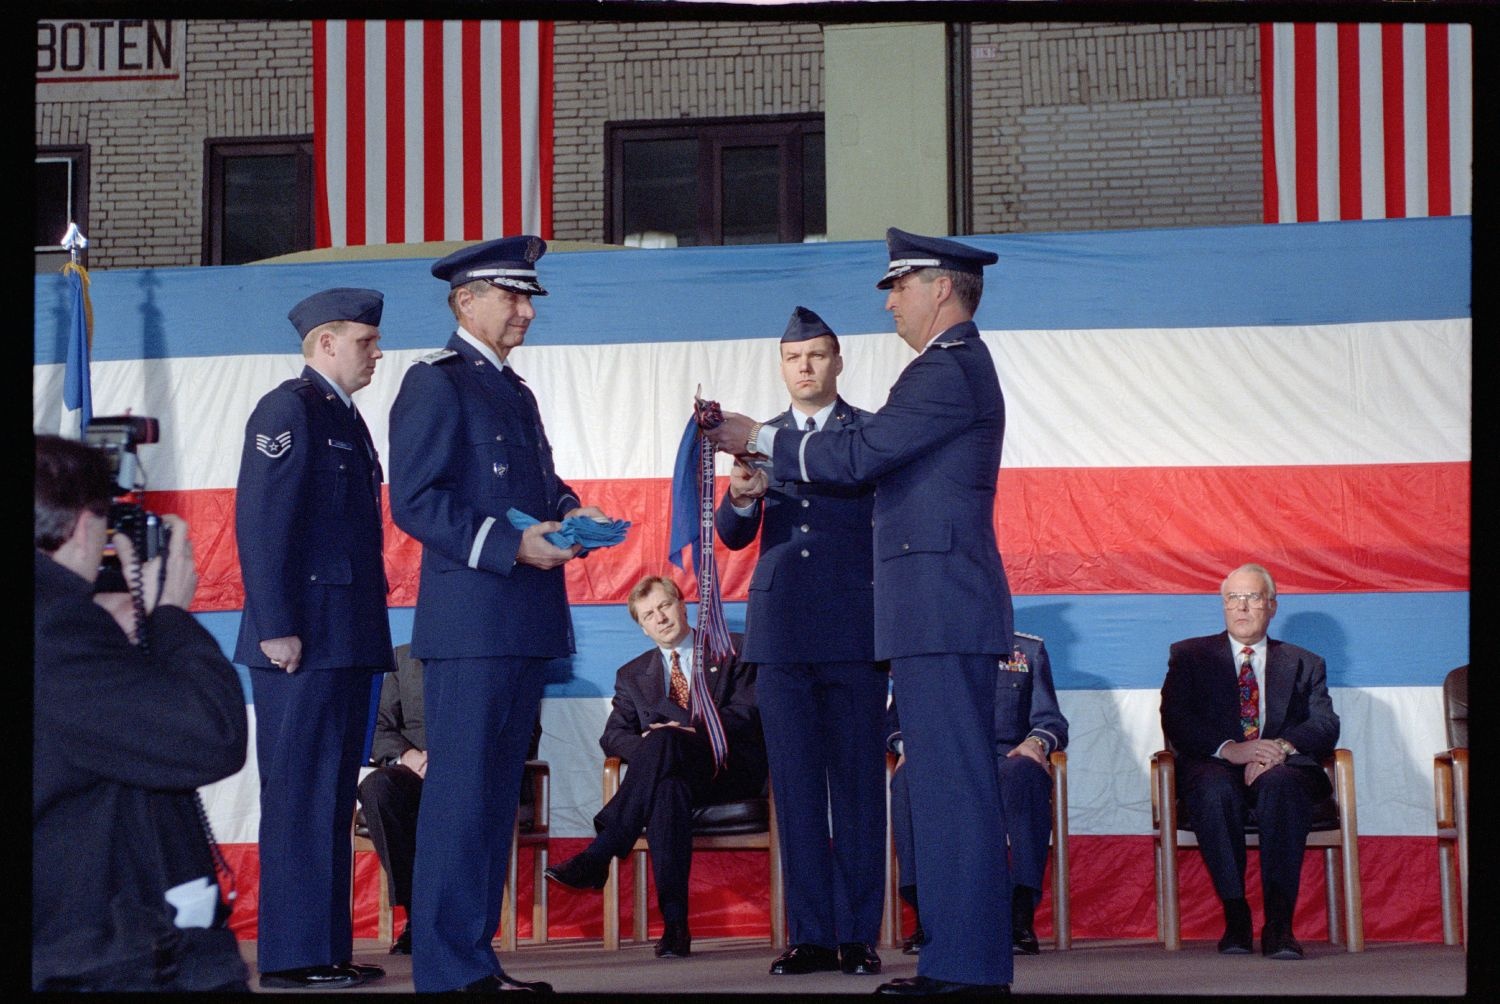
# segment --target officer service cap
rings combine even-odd
[[[522,294],[544,296],[548,292],[539,285],[536,263],[545,252],[547,243],[537,236],[518,235],[489,241],[459,249],[433,264],[430,270],[435,277],[449,281],[451,288],[476,280],[485,280],[494,285]]]
[[[333,321],[351,321],[375,326],[379,325],[383,309],[383,293],[373,289],[340,287],[324,290],[307,297],[294,306],[287,315],[300,337],[304,337],[316,327]]]
[[[981,275],[983,268],[998,261],[999,255],[947,239],[912,234],[893,227],[888,229],[886,238],[890,259],[887,272],[877,284],[877,288],[889,289],[897,278],[923,268],[935,268]]]
[[[836,334],[816,312],[802,306],[796,306],[780,340],[781,344],[802,342],[823,336],[832,337],[836,347],[838,343]]]

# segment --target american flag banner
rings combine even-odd
[[[313,21],[316,245],[321,247],[450,240],[477,240],[524,232],[551,237],[552,111],[552,22],[539,21],[329,21]]]
[[[1302,222],[1459,215],[1472,213],[1472,30],[1467,24],[1276,23],[1260,25],[1265,222]]]

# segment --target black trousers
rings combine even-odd
[[[371,841],[386,872],[391,903],[410,911],[413,870],[416,850],[416,833],[423,781],[415,772],[404,766],[398,765],[376,769],[360,783],[358,791]]]
[[[687,733],[671,727],[651,731],[624,773],[618,792],[593,819],[598,835],[587,851],[624,859],[643,829],[646,833],[661,914],[666,922],[684,923],[688,916],[688,881],[692,850],[692,812],[695,807],[756,797],[764,790],[766,770],[753,756],[735,756],[735,740],[731,736],[729,762],[718,777],[714,777],[712,755],[706,739],[699,733]]]
[[[1320,767],[1283,764],[1269,769],[1248,787],[1243,781],[1244,767],[1223,760],[1185,755],[1178,758],[1178,785],[1217,894],[1223,901],[1245,897],[1244,875],[1247,855],[1245,827],[1253,808],[1259,833],[1262,884],[1267,921],[1290,922],[1299,889],[1301,866],[1314,806],[1331,792],[1327,775]]]

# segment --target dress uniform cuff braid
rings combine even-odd
[[[486,539],[495,521],[495,517],[486,517],[475,536],[468,558],[467,566],[477,569]]]
[[[763,426],[762,422],[755,422],[752,426],[746,442],[746,453],[757,453],[757,442],[759,434]]]

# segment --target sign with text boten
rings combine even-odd
[[[72,20],[41,20],[37,22],[36,78],[38,101],[82,101],[175,98],[184,96],[186,22],[181,20],[92,18]]]

